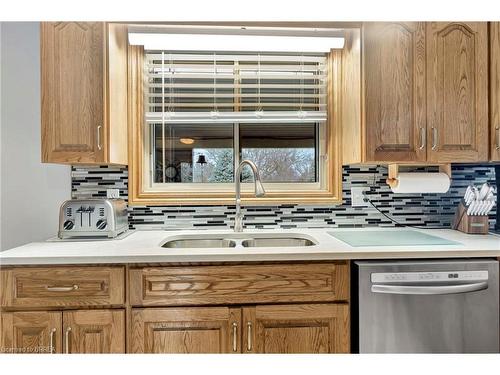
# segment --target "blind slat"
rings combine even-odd
[[[293,107],[300,108],[300,106],[311,108],[317,108],[319,104],[313,103],[307,103],[299,104],[301,103],[283,102],[271,103],[259,103],[263,107],[272,107],[270,106],[279,107]],[[208,102],[198,103],[193,102],[191,103],[174,103],[174,107],[199,107],[201,108],[206,107],[210,107],[214,104],[212,102]],[[238,106],[249,107],[255,107],[258,103],[240,103],[238,104],[221,102],[216,105],[219,107],[234,107]],[[160,109],[159,112],[161,112],[161,103],[157,103],[154,107]],[[168,103],[164,107],[165,111],[169,110]]]
[[[262,74],[253,74],[219,73],[216,74],[200,71],[192,72],[188,73],[160,74],[151,73],[147,74],[148,79],[153,82],[157,81],[160,82],[164,79],[166,83],[183,79],[190,79],[192,80],[197,79],[214,80],[212,79],[230,80],[243,79],[249,81],[254,81],[259,79],[263,82],[271,80],[298,80],[315,81],[317,82],[327,77],[326,73],[311,75],[296,73],[277,72],[270,74],[260,73]]]
[[[309,64],[305,65],[298,64],[269,64],[265,62],[261,62],[260,69],[258,63],[246,64],[241,64],[235,65],[233,61],[229,64],[215,64],[210,61],[206,61],[202,64],[186,63],[178,63],[169,64],[169,61],[163,60],[164,64],[163,68],[153,61],[149,63],[150,65],[151,73],[159,73],[164,72],[168,74],[171,72],[179,72],[188,71],[192,69],[208,71],[209,72],[220,72],[231,71],[234,69],[244,72],[249,72],[256,73],[259,71],[263,73],[270,71],[297,72],[313,72],[325,70],[327,68],[322,64],[317,64],[313,65]],[[161,63],[161,59],[157,62]]]
[[[231,98],[235,97],[242,98],[254,98],[258,99],[259,95],[255,93],[248,94],[240,93],[234,93],[229,94],[219,93],[201,93],[192,92],[188,93],[177,93],[174,95],[178,98],[205,98],[209,97],[226,98]],[[283,93],[267,94],[261,93],[260,96],[262,98],[290,98],[294,99],[301,98],[321,98],[327,95],[323,93],[313,94],[303,94]],[[146,95],[149,98],[161,98],[164,96],[161,94],[152,94],[150,93]]]
[[[193,83],[175,83],[171,84],[165,83],[166,84],[156,83],[149,83],[146,85],[150,88],[161,88],[162,86],[168,88],[177,88],[181,89],[188,88],[212,88],[215,86],[213,84]],[[266,84],[262,83],[260,86],[263,89],[277,88],[278,89],[301,89],[292,83],[284,84]],[[226,84],[219,83],[215,85],[217,89],[222,88],[234,88],[234,83]],[[305,84],[300,86],[304,89],[318,89],[318,85],[309,85]],[[258,84],[240,84],[240,87],[244,86],[246,88],[258,88],[259,86]]]

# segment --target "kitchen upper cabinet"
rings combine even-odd
[[[241,309],[224,307],[195,307],[193,308],[159,308],[133,309],[132,313],[131,334],[131,352],[136,353],[227,353],[240,352]]]
[[[42,22],[41,27],[41,70],[42,120],[42,162],[69,164],[89,164],[96,163],[127,164],[127,33],[125,25],[96,22]]]
[[[488,31],[486,22],[471,23],[443,22],[429,22],[427,26],[427,107],[428,113],[427,132],[430,143],[428,149],[427,160],[431,162],[471,162],[488,160]]]
[[[41,36],[42,98],[42,157],[45,162],[96,162],[105,159],[102,144],[104,117],[104,91],[102,75],[104,71],[104,23],[90,23],[42,23]]]
[[[297,305],[258,305],[254,307],[243,308],[243,352],[252,353],[350,353],[350,343],[349,306],[345,304],[299,304]]]
[[[61,353],[62,345],[61,335],[62,323],[62,312],[37,312],[2,312],[0,318],[0,331],[1,335],[0,340],[0,347],[4,353]]]
[[[421,22],[405,23],[384,23],[377,22],[363,24],[363,42],[365,99],[366,161],[425,161],[426,157],[425,143],[426,119],[425,96],[425,23]]]
[[[64,353],[70,353],[92,354],[109,353],[125,353],[125,315],[123,310],[81,310],[77,311],[63,312]]]
[[[500,161],[500,22],[491,22],[490,25],[490,101],[490,131],[491,161]]]
[[[441,164],[453,162],[476,162],[488,160],[489,139],[488,116],[488,27],[486,22],[420,22],[404,23],[394,22],[390,23],[364,23],[361,36],[354,31],[346,32],[346,44],[343,51],[342,103],[341,107],[343,123],[342,143],[349,146],[342,151],[343,164],[368,163],[418,163]]]

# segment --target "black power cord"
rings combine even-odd
[[[448,229],[450,228],[432,226],[426,227],[407,224],[401,223],[397,221],[385,213],[380,210],[365,194],[363,194],[364,198],[363,200],[366,202],[370,203],[371,206],[382,215],[394,223],[400,226],[409,227],[419,229]]]

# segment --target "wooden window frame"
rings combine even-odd
[[[145,140],[144,123],[143,72],[144,50],[142,46],[134,46],[128,45],[128,91],[129,173],[129,205],[215,205],[234,204],[234,191],[210,191],[188,192],[180,190],[176,191],[148,191],[145,187],[144,174],[144,144]],[[326,148],[327,161],[325,181],[326,185],[323,190],[299,189],[284,191],[269,191],[264,198],[255,198],[252,191],[242,191],[242,204],[262,205],[271,204],[342,204],[341,123],[341,73],[342,49],[332,49],[328,57]]]

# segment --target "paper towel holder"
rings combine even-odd
[[[399,166],[429,166],[431,165],[408,164],[388,164],[388,177],[385,182],[392,188],[397,187],[398,183],[397,177],[399,172]],[[438,164],[439,172],[447,174],[451,179],[451,164]]]

